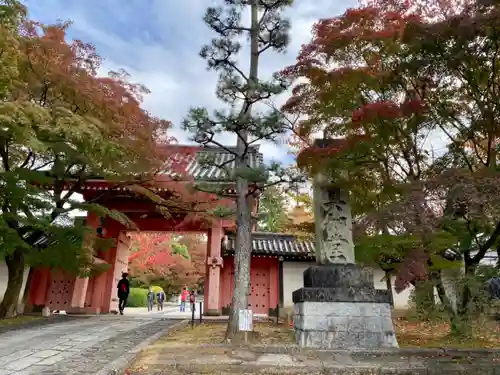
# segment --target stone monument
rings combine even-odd
[[[311,347],[337,349],[365,349],[394,348],[398,347],[391,316],[391,308],[389,291],[375,289],[372,270],[363,268],[355,264],[351,211],[348,200],[348,192],[339,189],[321,174],[317,174],[313,181],[313,198],[316,234],[315,245],[317,265],[308,268],[304,273],[304,287],[293,292],[294,312],[294,326],[297,343],[302,347]]]

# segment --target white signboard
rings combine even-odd
[[[252,310],[239,310],[239,331],[249,332],[253,331],[253,314]]]

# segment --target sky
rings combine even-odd
[[[217,77],[216,73],[207,71],[205,61],[198,56],[200,48],[214,37],[202,19],[207,6],[214,5],[213,0],[44,0],[25,0],[31,18],[48,23],[60,20],[71,20],[73,24],[68,34],[69,38],[80,39],[94,44],[100,56],[104,58],[103,71],[116,70],[122,68],[131,74],[133,81],[147,86],[152,92],[145,99],[144,105],[153,115],[172,121],[175,127],[173,134],[181,144],[189,143],[189,136],[180,129],[179,125],[191,106],[204,106],[209,109],[222,108],[214,93]],[[329,0],[295,0],[295,5],[285,13],[292,22],[291,43],[286,54],[265,53],[260,70],[262,76],[269,76],[274,72],[294,63],[301,46],[311,39],[311,26],[317,20],[342,14],[347,8],[356,4],[356,0],[333,1]],[[287,152],[286,145],[282,144],[265,143],[260,146],[266,162],[274,160],[287,164],[294,160]],[[233,145],[236,138],[225,136],[221,141],[227,145]],[[276,103],[282,102],[286,97],[281,96]]]

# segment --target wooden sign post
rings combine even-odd
[[[254,331],[253,330],[253,314],[252,310],[244,309],[246,310],[239,310],[239,331],[243,331],[245,336],[244,337],[246,343],[248,340],[248,332]]]

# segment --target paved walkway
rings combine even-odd
[[[127,309],[124,316],[111,316],[73,317],[57,323],[30,328],[26,328],[0,334],[0,375],[27,375],[31,374],[46,375],[86,375],[95,374],[104,367],[120,357],[148,338],[174,324],[174,320],[167,319],[168,310],[162,313],[142,311],[138,309]]]
[[[165,317],[169,319],[180,320],[192,319],[192,313],[188,304],[186,307],[186,311],[184,312],[180,312],[180,307],[178,306],[170,306],[164,310]],[[195,315],[195,319],[199,320],[200,314],[200,304],[196,303]],[[202,301],[201,310],[202,312],[203,310],[203,303]],[[137,309],[133,309],[137,311],[139,310]]]

